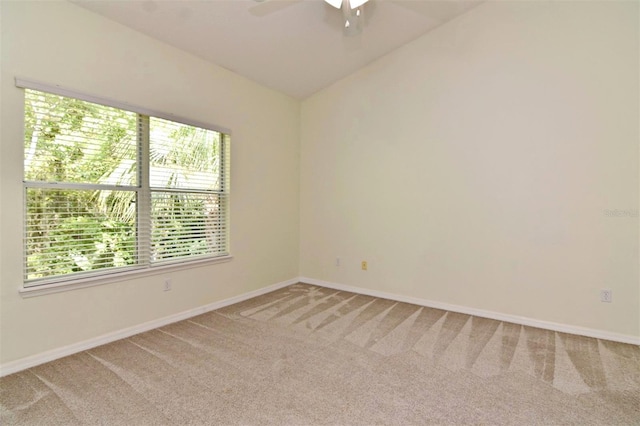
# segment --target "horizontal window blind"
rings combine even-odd
[[[117,211],[119,208],[130,209],[129,205],[121,206],[114,200],[120,199],[128,200],[135,205],[136,191],[108,191],[60,190],[41,188],[26,188],[26,230],[25,246],[26,269],[25,274],[28,281],[79,273],[86,274],[92,271],[114,268],[123,268],[137,264],[136,231],[136,216],[133,212]],[[121,218],[131,216],[130,220]]]
[[[25,180],[53,182],[102,183],[109,181],[114,184],[137,185],[137,147],[138,141],[137,114],[62,96],[30,90],[25,90],[25,159],[24,166]]]
[[[188,258],[209,255],[228,255],[226,235],[228,231],[226,222],[227,202],[224,186],[224,178],[229,172],[224,168],[227,149],[224,136],[218,132],[157,118],[151,117],[149,121],[149,169],[151,188],[151,263],[175,262]]]
[[[228,254],[226,250],[227,225],[226,221],[227,201],[223,194],[212,194],[177,192],[157,192],[152,192],[152,250],[151,259],[152,263],[175,261],[187,257],[213,254],[222,255]]]
[[[150,132],[149,153],[151,188],[167,188],[221,191],[221,156],[223,148],[220,133],[183,124],[151,117],[149,121]]]
[[[26,287],[162,264],[228,255],[229,134],[74,98],[26,88],[25,93],[25,127],[24,160],[25,211],[24,278]]]

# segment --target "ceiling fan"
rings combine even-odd
[[[341,9],[343,14],[344,24],[343,31],[346,36],[351,36],[356,35],[362,32],[363,22],[363,5],[370,0],[324,0],[325,2],[338,9]]]
[[[323,0],[327,4],[342,11],[342,22],[343,34],[347,36],[354,36],[361,33],[365,22],[363,8],[376,5],[370,3],[385,1],[404,8],[427,17],[441,23],[446,21],[480,4],[486,0]],[[249,8],[249,12],[256,16],[265,16],[306,0],[253,0],[256,4]],[[374,11],[370,8],[369,12]]]
[[[323,0],[328,4],[342,11],[343,19],[343,33],[347,36],[353,36],[362,33],[364,18],[364,5],[370,0]],[[250,11],[255,15],[262,16],[269,14],[298,2],[302,0],[275,1],[271,0],[253,0],[263,4],[255,6]]]

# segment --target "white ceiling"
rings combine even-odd
[[[164,42],[226,68],[257,82],[296,98],[302,99],[346,76],[365,65],[474,7],[483,0],[372,0],[364,6],[365,25],[362,34],[354,37],[343,37],[341,12],[320,0],[267,0],[261,3],[251,0],[99,0],[71,0],[76,4]]]

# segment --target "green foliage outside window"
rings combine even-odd
[[[24,178],[25,182],[26,260],[25,277],[27,281],[110,268],[117,268],[139,264],[143,258],[150,263],[189,256],[226,254],[226,244],[223,135],[217,132],[66,97],[26,89],[25,104]],[[148,182],[140,182],[141,167],[147,167]],[[145,155],[142,142],[146,136],[149,149]],[[149,128],[148,136],[140,132],[141,128]],[[150,198],[145,203],[139,198],[144,194]],[[141,204],[149,205],[144,211]],[[140,125],[146,119],[147,126]]]

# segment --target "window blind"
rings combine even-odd
[[[25,208],[24,271],[25,287],[73,279],[89,275],[99,275],[174,262],[228,255],[229,135],[218,131],[62,95],[26,88],[25,93],[25,121],[24,166]]]

